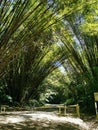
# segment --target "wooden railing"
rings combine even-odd
[[[39,111],[37,110],[44,111],[49,111],[49,109],[53,111],[57,111],[55,112],[59,115],[67,116],[68,115],[75,115],[79,117],[80,119],[80,114],[79,105],[78,104],[74,105],[69,105],[67,106],[63,104],[45,104],[44,106],[38,107],[31,107],[33,108],[28,110],[30,110]],[[6,105],[1,105],[1,113],[5,112],[10,110],[10,107]],[[13,110],[15,111],[26,110],[24,108],[18,107],[13,107]]]
[[[44,110],[44,111],[48,109],[57,109],[58,113],[57,111],[58,115],[65,115],[63,116],[72,115],[77,115],[80,119],[80,110],[78,109],[80,109],[78,104],[74,105],[68,105],[68,106],[61,104],[45,104],[44,106],[40,107],[34,107],[34,110]]]
[[[1,105],[1,113],[6,111],[6,109],[10,106],[6,105]]]

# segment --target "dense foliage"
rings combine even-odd
[[[78,103],[86,110],[88,109],[92,111],[94,110],[94,100],[93,93],[98,91],[98,55],[98,39],[97,35],[98,31],[98,0],[88,0],[90,1],[82,0],[66,0],[32,0],[1,0],[0,3],[0,103],[8,103],[15,104],[15,102],[22,104],[26,103],[30,100],[35,99],[43,102],[58,103],[63,103],[67,104]],[[63,67],[63,72],[56,70],[54,70],[60,66]]]

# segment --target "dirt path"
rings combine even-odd
[[[83,118],[84,122],[86,122],[86,123],[89,127],[90,130],[98,130],[98,118],[97,120],[95,116],[87,116]]]
[[[95,123],[95,121],[91,123],[92,122],[88,121],[87,124],[82,120],[78,118],[66,117],[60,117],[53,113],[47,112],[34,112],[30,111],[32,112],[24,111],[26,112],[12,112],[4,114],[1,114],[0,117],[0,130],[19,130],[17,129],[22,130],[98,130],[98,129],[95,129],[94,124],[94,123],[98,124],[97,120]],[[98,128],[97,126],[96,128]],[[89,126],[91,127],[88,127]]]

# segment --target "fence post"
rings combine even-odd
[[[98,115],[97,106],[97,102],[95,102],[95,107],[96,117],[98,120]]]
[[[78,104],[77,103],[76,108],[77,114],[80,119],[80,109]]]
[[[98,96],[98,92],[95,92],[94,94],[95,102],[95,107],[96,117],[98,120],[98,112],[97,108]]]
[[[66,106],[64,106],[64,115],[67,115],[66,110]]]

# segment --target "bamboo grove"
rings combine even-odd
[[[93,0],[88,1],[84,0],[76,0],[78,1],[70,0],[67,1],[63,0],[5,0],[1,0],[0,3],[0,88],[1,98],[0,96],[1,103],[6,101],[6,97],[11,96],[13,103],[17,102],[21,104],[27,102],[31,99],[39,99],[40,92],[39,87],[47,76],[53,72],[57,68],[62,65],[65,68],[66,74],[69,77],[70,83],[74,82],[75,86],[79,86],[79,84],[83,84],[81,89],[83,90],[81,94],[78,90],[77,96],[84,97],[80,94],[86,95],[87,99],[83,99],[83,102],[88,99],[93,101],[93,92],[98,91],[98,80],[97,82],[98,76],[98,67],[97,69],[98,61],[98,39],[97,35],[98,31],[98,0]]]

